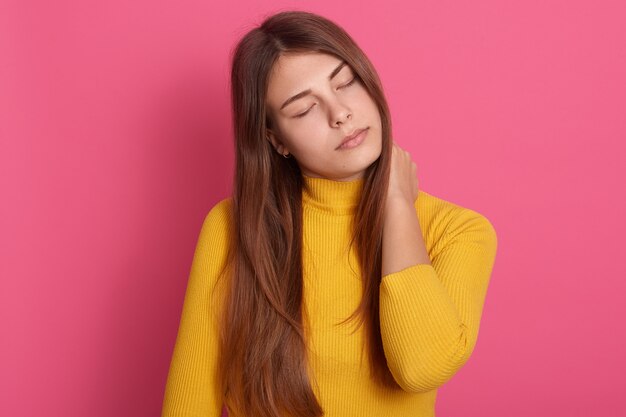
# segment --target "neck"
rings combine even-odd
[[[364,179],[360,178],[348,181],[338,181],[324,178],[310,177],[303,174],[303,189],[302,196],[303,206],[310,206],[331,214],[353,214],[358,204],[362,190]]]

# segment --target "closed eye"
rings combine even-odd
[[[356,76],[352,78],[352,80],[348,82],[348,83],[341,87],[339,88],[344,88],[349,86],[353,84],[356,80],[357,82],[357,78]]]
[[[357,79],[356,75],[353,79],[346,84],[338,88],[342,89],[349,86],[353,85]],[[312,105],[308,110],[300,114],[294,116],[295,118],[299,118],[304,117],[307,113],[308,115],[309,111],[314,107]]]

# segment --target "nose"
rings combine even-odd
[[[338,102],[331,110],[331,126],[335,127],[340,125],[340,124],[345,122],[351,120],[352,116],[351,110],[346,106]]]

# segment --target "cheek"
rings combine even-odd
[[[366,113],[368,117],[372,117],[374,113],[378,113],[378,108],[375,102],[371,97],[365,90],[361,90],[354,98],[358,106],[357,108]]]
[[[378,108],[375,101],[368,95],[370,94],[365,93],[365,97],[364,99],[367,104],[370,111],[373,111],[377,113],[378,115]]]
[[[301,143],[301,147],[299,148],[301,159],[307,163],[310,167],[320,167],[330,163],[334,158],[338,156],[334,150],[336,138],[335,137],[326,135],[325,136],[319,135],[314,136],[310,136],[309,141],[305,143]]]
[[[317,126],[313,128],[313,127],[293,129],[285,136],[285,142],[288,143],[293,152],[304,159],[316,158],[323,150],[323,146],[327,139],[321,134],[321,129]]]

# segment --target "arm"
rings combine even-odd
[[[422,235],[421,229],[415,207],[405,200],[399,199],[389,199],[386,204],[385,218],[383,232],[382,259],[382,275],[384,276],[398,271],[415,264],[431,264]]]
[[[383,344],[389,367],[396,380],[408,392],[425,392],[438,388],[449,380],[468,360],[476,343],[483,306],[497,248],[497,236],[491,223],[483,216],[469,209],[462,209],[446,228],[437,246],[440,250],[432,255],[432,264],[428,259],[416,209],[399,206],[385,223],[383,254],[384,270],[380,288],[380,321]]]
[[[219,382],[216,378],[218,347],[218,322],[214,317],[217,305],[212,300],[211,295],[217,276],[221,272],[222,262],[225,256],[227,239],[226,230],[226,211],[223,203],[218,203],[207,215],[201,228],[194,255],[185,295],[180,323],[168,374],[163,402],[162,417],[204,416],[213,417],[221,417],[222,403]],[[219,296],[220,292],[216,290],[215,294]]]

